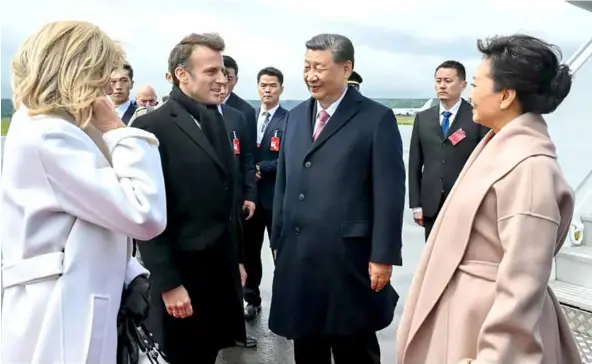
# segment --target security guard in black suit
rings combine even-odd
[[[409,206],[412,210],[415,222],[425,228],[425,240],[427,241],[435,221],[446,199],[471,153],[490,129],[473,122],[472,117],[472,107],[470,103],[462,99],[461,95],[466,86],[466,72],[464,66],[459,62],[451,60],[443,63],[436,68],[435,75],[435,88],[439,100],[439,104],[416,114],[410,144],[408,169],[409,183]]]

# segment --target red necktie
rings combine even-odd
[[[316,140],[321,132],[325,126],[329,118],[329,114],[324,110],[320,110],[317,120],[316,130],[313,136],[313,140]]]

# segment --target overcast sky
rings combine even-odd
[[[284,99],[302,99],[308,96],[301,77],[305,41],[314,35],[323,32],[336,32],[348,36],[354,43],[356,54],[356,70],[364,77],[363,90],[367,96],[389,98],[407,97],[411,98],[432,97],[432,77],[435,66],[447,59],[457,59],[465,64],[470,78],[479,58],[475,45],[477,38],[495,34],[509,34],[519,31],[542,37],[561,46],[567,58],[592,35],[592,15],[561,0],[447,0],[368,0],[347,2],[334,0],[180,0],[173,1],[138,0],[115,1],[111,0],[30,0],[4,2],[2,6],[1,61],[1,97],[10,97],[10,61],[18,45],[42,23],[57,20],[86,20],[97,24],[115,39],[123,44],[136,75],[136,85],[149,84],[155,86],[160,96],[170,90],[164,78],[168,55],[173,45],[190,32],[219,32],[227,43],[226,53],[234,57],[239,65],[239,82],[235,91],[246,99],[256,98],[256,73],[262,68],[271,64],[286,74]]]

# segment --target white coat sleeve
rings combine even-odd
[[[47,130],[43,135],[40,147],[40,155],[48,180],[59,206],[67,213],[92,223],[139,240],[149,240],[163,232],[166,226],[166,201],[164,183],[157,138],[152,134],[136,128],[121,128],[104,133],[103,138],[112,155],[112,166],[107,165],[103,156],[92,140],[80,129],[58,127]]]
[[[144,267],[140,264],[136,258],[132,256],[128,261],[124,282],[125,286],[129,285],[137,276],[144,275],[149,276],[149,271]]]

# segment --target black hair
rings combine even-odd
[[[307,50],[322,51],[327,50],[331,50],[332,56],[334,62],[342,64],[350,60],[353,68],[355,60],[355,53],[353,44],[349,38],[339,34],[330,34],[324,33],[314,36],[305,43]]]
[[[131,82],[132,81],[133,81],[134,76],[134,72],[132,66],[128,63],[124,63],[123,65],[123,69],[127,72]]]
[[[458,77],[463,81],[467,80],[466,79],[466,70],[463,64],[457,61],[453,60],[447,60],[442,63],[436,68],[435,73],[440,69],[444,68],[447,69],[452,69],[456,70]]]
[[[271,76],[275,76],[278,80],[281,86],[282,84],[283,86],[284,78],[283,73],[278,69],[274,67],[266,67],[262,69],[258,72],[257,79],[257,83],[259,82],[261,77],[264,75]]]
[[[571,88],[572,78],[569,67],[561,62],[562,55],[561,51],[557,46],[549,44],[535,37],[519,34],[508,36],[497,36],[484,40],[479,40],[477,45],[479,50],[490,63],[490,76],[493,80],[495,91],[498,92],[504,89],[513,89],[524,113],[530,112],[540,114],[547,114],[555,111],[569,93]]]
[[[224,67],[227,69],[234,69],[236,76],[238,76],[238,65],[236,61],[231,57],[227,55],[224,55],[223,57]]]

